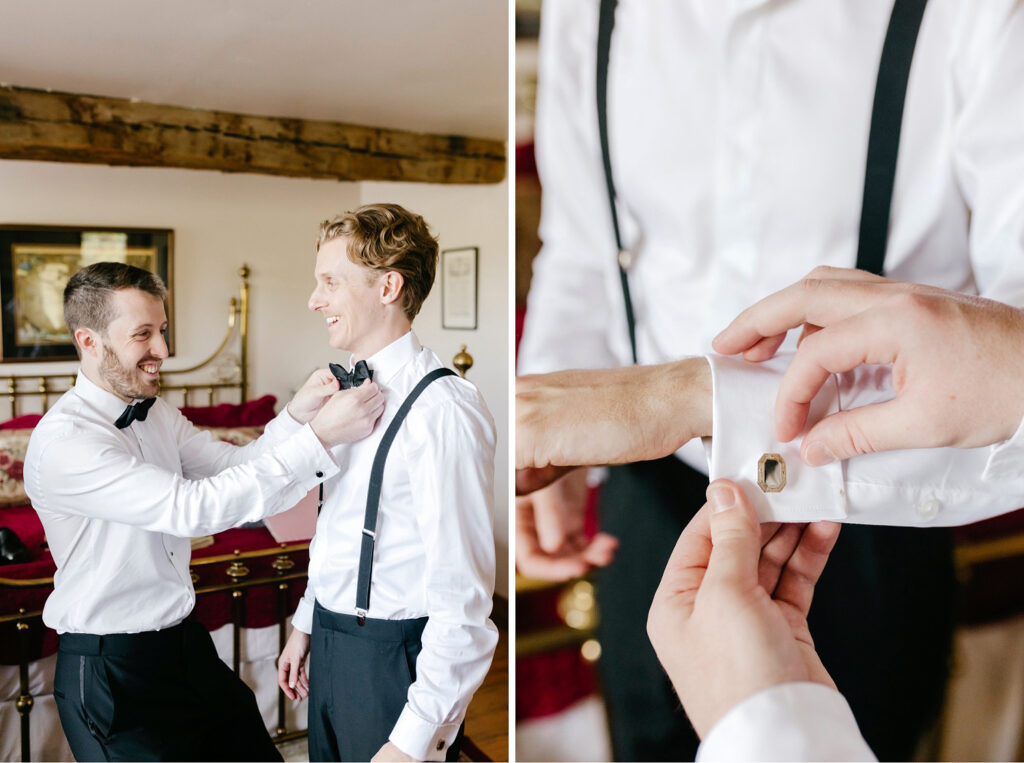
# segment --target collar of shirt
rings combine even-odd
[[[104,389],[88,378],[83,371],[79,370],[73,390],[75,394],[113,423],[125,410],[128,403],[116,395]]]
[[[412,330],[366,359],[369,368],[373,370],[374,377],[373,381],[380,385],[387,385],[403,367],[421,351],[422,347],[413,331]],[[354,368],[356,360],[354,354],[349,360],[349,371]]]

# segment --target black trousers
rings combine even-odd
[[[409,686],[416,680],[416,662],[421,649],[421,636],[428,619],[388,620],[366,618],[363,626],[358,625],[356,617],[327,610],[317,603],[315,608],[310,648],[310,687],[308,727],[310,761],[369,761],[386,742],[406,703]],[[446,760],[457,760],[463,734],[461,729],[446,754]]]
[[[282,760],[264,725],[253,692],[219,659],[208,631],[198,623],[187,621],[163,631],[111,635],[65,634],[61,635],[53,687],[61,723],[77,761],[139,761],[148,760],[193,761],[278,761]]]
[[[943,700],[951,648],[955,583],[950,534],[943,530],[846,525],[817,587],[809,618],[810,629],[822,661],[851,706],[866,740],[881,760],[910,760],[920,739],[938,717]],[[609,713],[615,757],[619,760],[694,760],[698,741],[647,638],[645,627],[648,610],[666,562],[683,527],[704,502],[707,477],[673,458],[612,468],[601,495],[602,528],[622,540],[613,563],[598,575],[598,603],[602,615],[598,634],[602,644],[601,674]]]

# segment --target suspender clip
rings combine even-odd
[[[365,625],[366,609],[356,608],[356,614],[357,624],[361,627]]]
[[[363,534],[375,540],[376,532],[365,527],[361,530]]]

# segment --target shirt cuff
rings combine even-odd
[[[304,425],[295,420],[290,414],[285,406],[266,426],[264,430],[267,433],[272,433],[272,436],[279,437],[283,439],[293,435],[302,429]]]
[[[406,704],[388,739],[403,752],[417,760],[432,761],[444,761],[449,748],[458,734],[460,723],[434,724],[421,718]]]
[[[1015,434],[1009,439],[992,447],[982,475],[982,481],[996,483],[1007,480],[1016,479],[1024,476],[1024,421],[1023,419]]]
[[[714,726],[698,748],[696,761],[875,761],[875,757],[862,736],[847,701],[838,691],[811,682],[792,682],[778,685],[759,692],[730,709]]]
[[[307,423],[274,451],[296,477],[299,483],[307,492],[321,483],[339,472],[338,466]]]
[[[298,630],[307,634],[311,634],[312,629],[314,609],[313,604],[309,602],[304,595],[299,601],[297,608],[292,619],[292,625]]]
[[[763,522],[771,521],[800,522],[823,520],[841,520],[846,518],[846,499],[842,464],[837,462],[821,467],[808,467],[799,459],[802,436],[789,443],[780,443],[774,436],[774,407],[780,381],[793,355],[787,352],[762,363],[747,362],[740,357],[706,355],[711,368],[713,391],[713,436],[707,444],[710,480],[729,479],[741,486]],[[812,402],[807,426],[840,409],[836,378],[832,376]],[[777,464],[762,487],[759,483],[764,462]]]

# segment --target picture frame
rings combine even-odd
[[[463,247],[441,251],[442,287],[442,329],[473,330],[477,329],[478,265],[478,247]]]
[[[0,345],[3,363],[76,360],[77,356],[73,342],[64,324],[63,311],[63,290],[68,280],[75,272],[92,263],[104,261],[124,262],[158,274],[168,288],[166,304],[168,322],[167,343],[170,355],[174,356],[173,281],[173,230],[96,226],[57,226],[6,224],[0,226]]]

